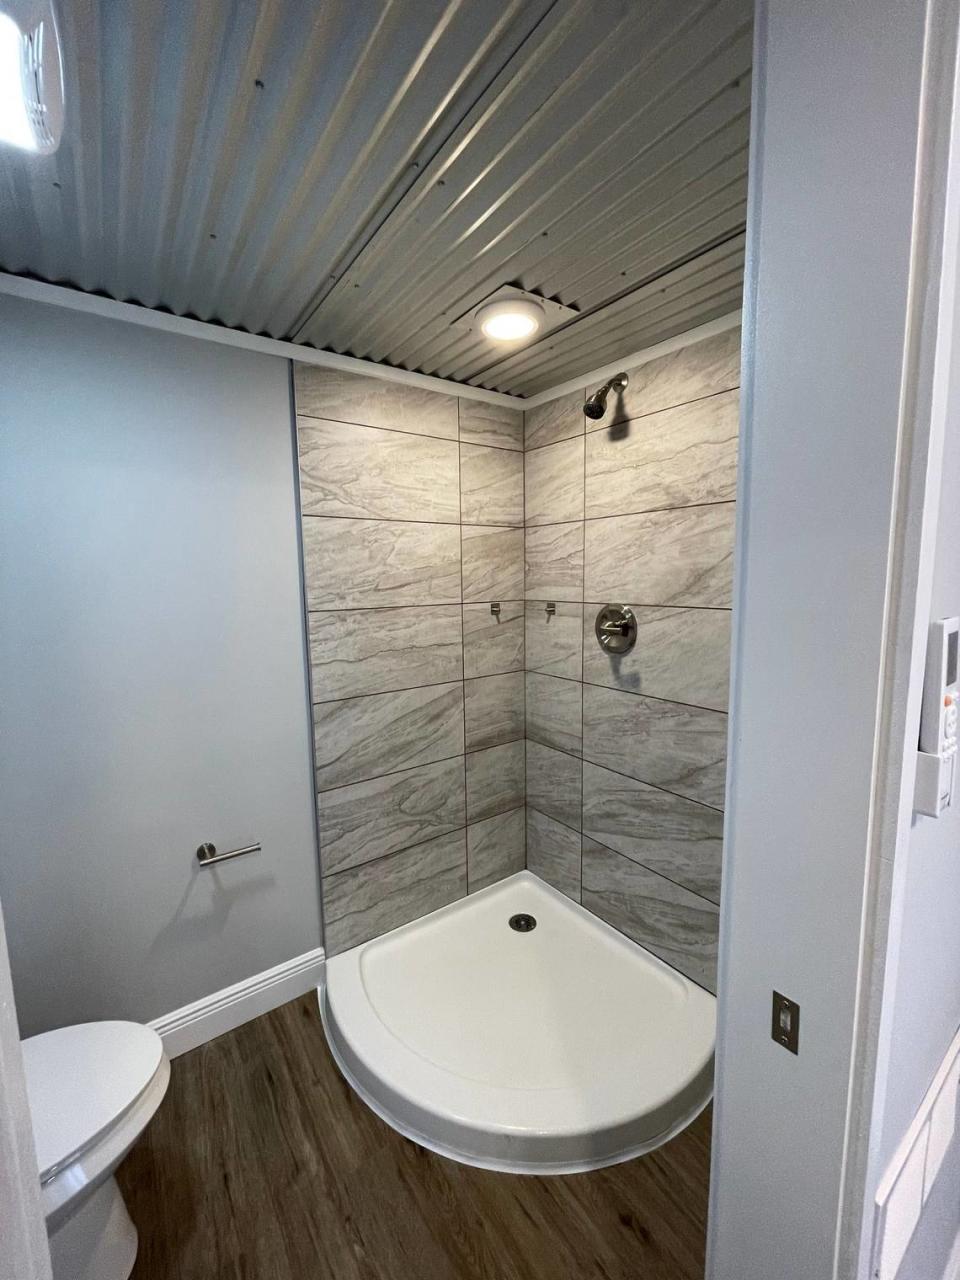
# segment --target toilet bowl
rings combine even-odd
[[[113,1173],[157,1110],[169,1083],[170,1067],[159,1036],[147,1027],[130,1022],[106,1021],[66,1027],[29,1038],[22,1043],[26,1078],[52,1262],[54,1280],[128,1280],[137,1254],[137,1236]]]

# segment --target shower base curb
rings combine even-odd
[[[406,1138],[443,1157],[486,1170],[525,1175],[565,1175],[591,1171],[631,1160],[668,1142],[690,1124],[711,1101],[715,1003],[712,996],[528,872],[523,872],[329,961],[317,996],[327,1041],[339,1071],[363,1102],[381,1119]],[[371,956],[403,991],[402,957],[421,946],[437,946],[471,927],[464,913],[474,906],[497,915],[522,911],[546,916],[548,924],[570,928],[574,945],[595,944],[636,967],[641,981],[654,984],[685,1033],[689,1059],[678,1057],[676,1095],[657,1097],[657,1105],[645,1112],[638,1098],[637,1115],[631,1115],[629,1105],[600,1114],[595,1132],[577,1121],[581,1096],[568,1088],[502,1087],[439,1068],[381,1022],[362,978],[365,959]],[[557,991],[564,1005],[558,1024],[576,1016],[566,987]],[[539,1106],[558,1120],[554,1125],[527,1115]],[[552,1099],[572,1099],[569,1124]],[[588,1111],[593,1077],[584,1075],[582,1101]],[[454,1105],[444,1105],[443,1086],[450,1084]],[[489,1124],[491,1100],[501,1111]],[[605,1098],[603,1090],[593,1089],[593,1096]],[[666,1022],[666,1035],[678,1029]],[[331,978],[338,997],[331,1000]],[[377,988],[375,971],[370,986]]]

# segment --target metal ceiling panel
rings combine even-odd
[[[752,0],[252,0],[207,0],[197,5],[139,0],[61,0],[68,115],[64,144],[52,158],[0,151],[0,267],[173,312],[516,394],[529,394],[615,358],[650,343],[738,305],[743,254],[735,249],[745,218]],[[506,354],[449,323],[507,282],[579,309],[579,319],[529,347]]]
[[[516,394],[530,397],[579,375],[598,368],[738,309],[741,305],[745,235],[741,233],[591,315],[552,333],[545,339],[517,353],[469,381],[492,390],[506,384],[518,387]]]

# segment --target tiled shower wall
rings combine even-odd
[[[326,948],[334,954],[466,895],[524,866],[523,426],[520,412],[385,381],[298,364],[295,369],[305,581],[307,602]]]
[[[527,866],[711,991],[715,982],[725,764],[738,418],[739,330],[731,330],[632,369],[628,388],[599,423],[583,417],[584,389],[525,413]],[[640,627],[636,647],[621,659],[604,653],[594,635],[595,616],[604,603],[629,604]]]

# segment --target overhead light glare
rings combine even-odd
[[[23,26],[9,13],[0,11],[0,142],[39,154],[52,154],[59,145],[63,124],[63,90],[62,67],[57,28],[52,8],[47,4],[36,6],[21,0],[8,0],[8,7],[25,11],[21,16]]]
[[[544,320],[544,309],[536,303],[520,298],[510,298],[480,307],[476,317],[483,334],[491,340],[499,342],[519,341],[530,337],[540,329]]]

